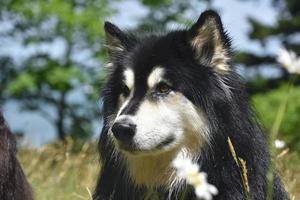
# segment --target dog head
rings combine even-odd
[[[207,116],[209,111],[210,102],[209,98],[215,98],[214,101],[221,101],[225,98],[230,98],[230,88],[226,83],[226,74],[230,73],[230,42],[224,30],[219,16],[213,10],[202,13],[197,22],[190,28],[186,30],[175,31],[164,34],[135,35],[121,31],[118,27],[108,22],[105,23],[105,28],[109,53],[111,62],[109,67],[110,73],[108,82],[104,90],[104,101],[105,123],[109,128],[109,134],[113,139],[120,150],[132,155],[156,154],[189,145],[197,145],[210,142],[210,129]]]

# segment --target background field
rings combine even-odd
[[[51,200],[90,199],[94,187],[97,179],[99,168],[98,155],[96,151],[96,145],[86,143],[88,144],[83,145],[81,149],[74,150],[71,144],[66,145],[58,144],[48,145],[38,149],[22,150],[19,153],[19,158],[32,186],[37,200]]]
[[[71,143],[67,145],[55,144],[46,146],[38,149],[22,150],[19,153],[19,157],[35,193],[36,200],[66,200],[75,199],[73,200],[89,199],[95,185],[97,178],[99,169],[98,158],[96,151],[96,145],[87,143],[80,149],[74,150]],[[278,151],[274,157],[274,161],[286,187],[287,190],[290,194],[292,200],[296,200],[300,199],[300,161],[298,157],[295,153],[289,153],[287,148],[283,150]]]

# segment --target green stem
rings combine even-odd
[[[273,127],[272,126],[270,137],[269,139],[270,151],[271,156],[273,156],[275,152],[275,148],[274,143],[277,137],[285,114],[287,109],[287,105],[291,91],[293,87],[295,79],[296,79],[296,75],[292,75],[291,79],[289,80],[287,89],[287,93],[285,97],[281,103],[278,110]],[[268,173],[267,175],[268,185],[267,196],[267,200],[272,200],[273,192],[273,184],[274,180],[273,167],[272,161],[271,160],[269,167]]]

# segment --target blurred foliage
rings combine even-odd
[[[0,100],[4,101],[10,99],[14,99],[20,102],[24,110],[38,111],[51,123],[56,127],[59,138],[63,140],[67,134],[84,139],[88,137],[92,134],[92,121],[99,116],[99,109],[97,106],[97,101],[103,78],[99,59],[103,56],[102,48],[104,34],[102,26],[105,17],[109,16],[111,10],[109,9],[108,0],[68,0],[64,1],[58,0],[20,0],[16,1],[12,0],[5,0],[0,2],[0,21],[10,23],[13,27],[4,32],[0,33],[1,38],[8,39],[21,38],[24,48],[28,47],[36,49],[33,53],[28,56],[19,65],[10,58],[0,58],[1,69],[0,80],[1,86]],[[43,50],[43,46],[52,44],[58,41],[62,44],[57,49],[51,51],[58,51],[63,52],[58,56],[53,56],[50,51]],[[55,110],[55,116],[51,116],[46,110],[50,108]],[[79,55],[83,53],[87,54],[86,58],[78,59]],[[76,99],[82,99],[77,102]]]
[[[249,34],[249,39],[253,41],[258,41],[261,45],[262,48],[266,47],[270,43],[275,40],[279,40],[285,48],[295,51],[300,56],[300,42],[299,38],[300,30],[300,0],[272,0],[273,7],[278,13],[276,21],[273,25],[267,25],[263,23],[258,19],[249,16],[249,22],[251,26],[251,30]],[[242,65],[257,71],[266,65],[276,66],[276,55],[268,53],[267,52],[263,54],[255,52],[239,52],[235,58],[235,62],[242,64]],[[271,78],[267,76],[263,77],[265,80],[265,84],[261,85],[258,87],[251,87],[251,93],[265,92],[276,88],[280,86],[280,82],[289,78],[289,75],[286,70],[282,68],[278,68],[281,73],[277,78]],[[254,81],[255,83],[257,77],[254,77],[252,81],[250,81],[250,86],[255,86]],[[257,2],[261,2],[264,0],[254,0]]]
[[[291,75],[283,68],[276,63],[276,55],[267,52],[263,54],[254,52],[239,52],[235,58],[237,62],[245,66],[250,69],[258,71],[267,66],[273,66],[278,68],[280,73],[279,77],[271,78],[268,76],[263,76],[259,74],[248,81],[249,92],[253,95],[253,101],[256,107],[263,125],[269,130],[271,130],[275,120],[279,106],[287,94],[285,83],[291,78]],[[281,45],[286,48],[295,52],[300,56],[300,42],[299,38],[300,34],[300,0],[272,0],[273,7],[277,12],[276,24],[270,25],[263,24],[259,19],[249,17],[249,22],[252,28],[249,34],[249,39],[260,43],[262,48],[266,47],[274,40],[280,41]],[[295,83],[296,86],[290,95],[287,110],[280,128],[280,135],[292,149],[297,150],[300,156],[300,100],[300,76],[297,76]]]
[[[185,27],[192,22],[197,19],[200,14],[200,11],[205,9],[211,7],[212,0],[191,0],[187,1],[177,0],[143,0],[142,3],[149,11],[147,15],[139,20],[138,29],[143,30],[149,31],[156,30],[163,31],[161,30],[171,29],[177,26]]]
[[[11,67],[12,63],[12,62],[11,58],[5,56],[1,57],[0,58],[0,65],[1,69],[0,78],[0,104],[8,97],[1,91],[4,91],[5,90],[7,85],[8,85],[12,78],[16,76],[16,74],[15,70]]]
[[[292,88],[289,94],[288,93],[287,85],[283,84],[281,87],[266,94],[258,94],[253,96],[253,102],[257,110],[259,117],[260,121],[264,124],[265,128],[269,131],[271,130],[274,124],[275,119],[278,113],[277,113],[281,103],[282,103],[287,95],[289,95],[288,104],[280,129],[279,135],[284,138],[285,142],[294,150],[297,150],[300,154],[300,125],[299,121],[300,117],[300,86]]]

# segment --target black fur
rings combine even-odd
[[[0,112],[0,200],[32,200],[33,198],[32,192],[29,184],[27,181],[20,164],[17,159],[16,156],[17,151],[16,147],[16,143],[15,139],[13,135],[6,124],[4,118]]]
[[[107,83],[103,91],[104,109],[104,125],[101,135],[99,145],[101,161],[101,174],[94,195],[94,200],[105,200],[109,199],[120,200],[135,200],[143,199],[147,188],[134,185],[127,176],[127,169],[121,154],[113,154],[113,145],[107,135],[109,127],[107,118],[117,112],[118,97],[122,91],[122,72],[125,66],[130,66],[138,76],[135,80],[136,94],[132,101],[138,101],[143,98],[146,85],[146,78],[154,66],[161,65],[167,70],[167,79],[171,82],[175,90],[179,91],[198,107],[206,113],[212,138],[210,145],[204,146],[199,154],[201,156],[198,162],[202,170],[208,174],[208,182],[215,185],[220,192],[213,200],[239,200],[246,199],[245,192],[242,183],[240,172],[229,149],[227,139],[230,138],[235,148],[237,155],[246,161],[250,188],[250,199],[257,200],[266,200],[267,186],[266,175],[268,171],[270,160],[266,138],[256,120],[250,106],[248,97],[238,75],[231,70],[221,73],[209,64],[215,52],[217,43],[211,35],[204,45],[199,59],[195,58],[196,50],[190,46],[190,42],[197,34],[197,30],[205,24],[207,20],[214,20],[210,24],[217,30],[222,44],[222,48],[226,50],[226,55],[231,56],[230,40],[224,30],[219,16],[213,11],[207,11],[202,14],[197,22],[191,29],[175,31],[164,34],[152,34],[141,36],[135,36],[123,33],[115,26],[109,23],[104,24],[108,37],[114,37],[114,45],[124,48],[124,52],[110,48],[111,59],[113,67]],[[284,200],[288,198],[277,175],[275,175],[273,200]],[[161,199],[168,199],[170,191],[162,187],[156,191]],[[179,199],[182,190],[175,190],[170,199]],[[186,199],[195,199],[194,191],[190,190]],[[132,106],[137,105],[132,102]]]

